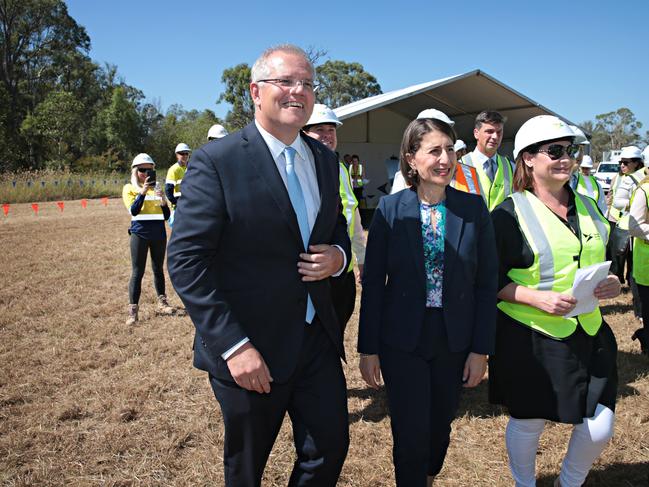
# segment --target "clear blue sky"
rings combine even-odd
[[[353,1],[291,2],[199,0],[174,1],[164,0],[67,0],[70,14],[89,33],[92,43],[91,58],[100,63],[115,63],[126,82],[142,90],[149,100],[159,99],[164,109],[177,102],[187,109],[211,109],[223,117],[229,106],[215,103],[224,86],[219,82],[223,70],[242,62],[251,64],[265,47],[286,42],[328,50],[328,59],[359,62],[378,79],[383,92],[464,72],[478,68],[577,124],[601,113],[628,106],[644,124],[641,134],[649,129],[649,0],[590,1],[572,0],[534,2],[503,0],[473,1],[441,0],[386,2]]]

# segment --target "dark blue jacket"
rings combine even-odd
[[[358,351],[367,354],[378,353],[380,341],[407,352],[416,350],[425,313],[426,289],[423,242],[421,230],[419,201],[415,190],[408,189],[382,198],[376,211],[369,232],[363,277],[358,344]],[[494,233],[490,216],[481,196],[465,193],[446,187],[446,218],[442,304],[450,351],[466,351],[490,355],[494,351],[498,270]]]

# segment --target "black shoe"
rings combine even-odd
[[[644,328],[639,328],[634,332],[632,336],[632,340],[637,340],[640,342],[641,350],[643,354],[649,354],[649,340],[645,331]]]

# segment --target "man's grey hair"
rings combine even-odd
[[[254,63],[251,69],[251,81],[256,82],[262,79],[270,78],[271,72],[271,68],[268,64],[268,58],[277,52],[282,52],[296,55],[302,57],[308,64],[313,77],[315,77],[315,70],[306,52],[299,47],[291,44],[283,44],[271,47],[265,50]]]

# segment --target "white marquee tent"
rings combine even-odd
[[[339,154],[358,154],[366,169],[366,177],[370,180],[365,189],[367,208],[375,207],[380,197],[389,191],[388,174],[385,161],[392,156],[398,156],[401,138],[408,123],[415,118],[419,112],[427,108],[436,108],[446,113],[455,123],[455,129],[459,137],[466,142],[469,150],[473,150],[475,143],[473,128],[475,117],[485,109],[497,110],[508,118],[500,152],[511,157],[514,136],[520,126],[531,117],[542,114],[557,115],[571,124],[568,120],[479,70],[475,70],[463,74],[419,84],[360,100],[335,109],[336,114],[344,124],[338,130],[338,150]]]

